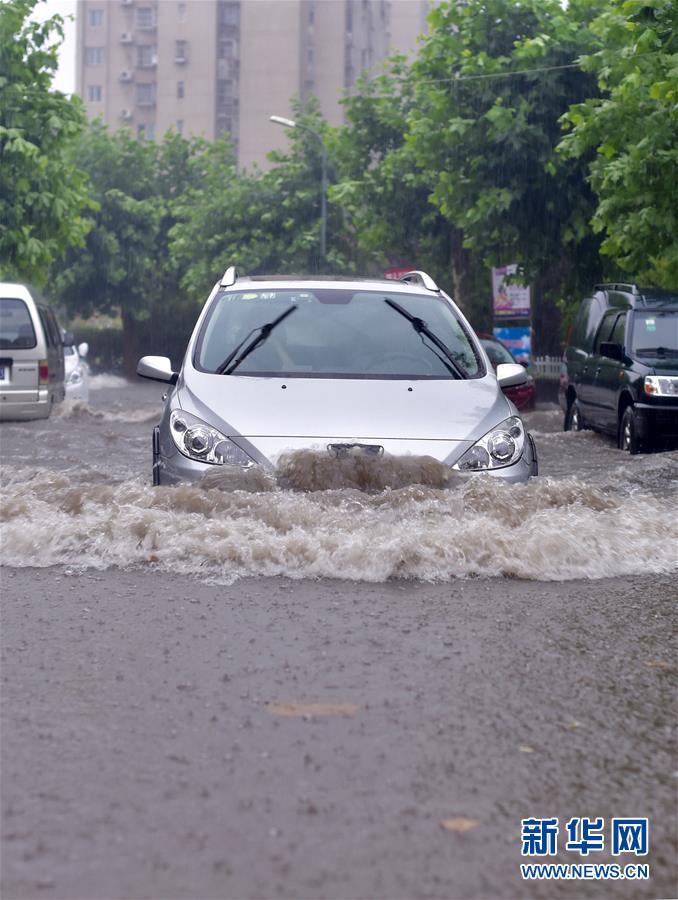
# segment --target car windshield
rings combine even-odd
[[[513,364],[515,361],[509,350],[504,345],[497,341],[487,338],[480,338],[483,347],[489,357],[490,361],[495,368],[500,364]]]
[[[632,351],[640,356],[658,357],[678,354],[678,309],[669,311],[638,311],[634,312],[631,342]]]
[[[387,297],[412,315],[423,320],[431,331],[448,349],[456,367],[465,379],[485,374],[470,337],[449,303],[441,296],[366,291],[343,288],[260,290],[254,286],[251,290],[231,291],[218,294],[210,309],[198,337],[194,359],[197,369],[215,373],[232,350],[252,332],[273,321],[292,305],[297,307],[296,314],[287,316],[254,351],[247,356],[231,374],[256,376],[439,379],[459,377],[444,353],[428,336],[418,333],[411,322],[386,302]]]
[[[24,300],[11,298],[0,298],[0,349],[30,349],[36,346],[36,336],[28,308]]]

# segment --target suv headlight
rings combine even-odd
[[[451,468],[462,471],[478,471],[494,469],[512,465],[522,457],[525,439],[525,433],[522,421],[519,417],[510,417],[500,423],[468,449],[456,464]]]
[[[184,455],[193,460],[214,465],[232,465],[246,467],[253,464],[253,460],[238,446],[220,432],[193,415],[179,409],[171,412],[170,419],[170,431],[177,449]]]
[[[656,396],[678,396],[678,376],[658,376],[646,376],[644,380],[644,392],[649,395]]]

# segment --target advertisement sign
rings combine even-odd
[[[530,365],[531,361],[531,328],[528,326],[510,326],[506,327],[495,327],[493,331],[494,335],[505,344],[510,351],[517,363],[526,366]]]
[[[494,312],[495,318],[518,318],[530,316],[530,287],[513,283],[506,283],[505,277],[516,274],[518,266],[515,264],[492,268],[492,287]]]

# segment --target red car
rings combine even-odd
[[[536,400],[536,389],[534,379],[528,374],[527,384],[504,388],[503,392],[515,405],[521,411],[534,409]],[[515,360],[510,351],[501,341],[491,334],[479,332],[478,337],[495,370],[500,363],[507,363],[514,364]]]

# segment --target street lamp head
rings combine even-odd
[[[293,128],[297,127],[296,122],[290,119],[275,115],[271,115],[269,120],[275,123],[280,124],[286,127]]]

